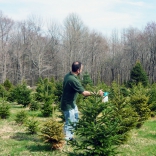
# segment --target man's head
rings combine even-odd
[[[82,70],[82,66],[81,62],[75,61],[77,62],[73,62],[72,67],[72,72],[78,75],[80,74]]]

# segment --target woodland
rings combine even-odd
[[[7,78],[14,84],[18,84],[25,80],[29,86],[34,86],[39,78],[49,78],[53,77],[57,80],[63,79],[65,74],[70,71],[70,68],[73,61],[81,61],[84,66],[84,72],[88,72],[95,85],[97,84],[99,80],[109,85],[114,81],[116,81],[120,84],[127,82],[130,78],[130,72],[138,60],[146,72],[150,83],[154,83],[156,80],[156,22],[150,22],[141,30],[131,27],[122,30],[120,33],[116,30],[112,30],[112,34],[108,37],[95,30],[90,30],[84,23],[76,13],[69,14],[64,20],[62,24],[59,24],[52,20],[46,21],[40,17],[32,15],[27,20],[21,21],[15,21],[6,15],[1,10],[0,15],[0,83],[4,83]]]
[[[0,131],[1,154],[6,155],[47,155],[47,153],[54,156],[56,151],[58,155],[79,156],[105,156],[131,153],[134,155],[155,154],[155,134],[156,96],[156,62],[156,22],[150,22],[141,30],[131,27],[124,29],[119,33],[117,30],[113,30],[110,36],[106,36],[101,33],[94,30],[90,30],[76,14],[69,14],[61,25],[52,20],[46,22],[39,17],[32,15],[27,20],[21,21],[15,21],[0,12],[0,120],[1,118]],[[80,118],[77,124],[73,123],[74,129],[75,140],[71,142],[64,140],[63,126],[64,122],[64,117],[59,106],[62,93],[62,81],[65,74],[70,71],[71,65],[75,61],[81,61],[84,67],[80,80],[85,88],[95,94],[86,98],[79,95],[77,101],[80,114]],[[143,141],[136,135],[136,131],[145,130],[144,135],[147,130],[143,126],[151,122],[152,131],[148,129],[151,140],[146,136]],[[97,94],[99,89],[108,92],[109,97],[109,101],[105,103],[102,102],[102,97]],[[140,139],[138,143],[129,143],[134,136]],[[135,152],[132,146],[141,147],[141,150]],[[146,147],[146,151],[142,151],[143,143]],[[147,146],[147,142],[153,143]],[[49,147],[43,144],[48,143]]]

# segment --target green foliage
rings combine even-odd
[[[52,104],[54,101],[54,93],[53,95],[55,87],[53,83],[51,81],[54,81],[53,80],[53,79],[50,81],[46,78],[43,81],[41,78],[37,85],[36,94],[36,100],[41,101],[39,102],[43,102],[43,106],[41,107],[41,111],[44,117],[49,117],[52,113]]]
[[[16,123],[20,124],[21,125],[25,123],[26,123],[27,119],[28,119],[28,115],[26,111],[22,110],[18,112],[15,117],[17,117],[15,119]]]
[[[60,123],[54,119],[51,119],[49,120],[44,124],[42,129],[41,130],[41,134],[42,132],[41,136],[43,139],[45,143],[49,143],[53,149],[57,149],[59,145],[62,145],[63,147],[63,141],[65,136],[64,135],[63,129],[63,125],[64,124]]]
[[[52,101],[50,100],[46,101],[45,101],[41,109],[41,111],[44,117],[48,117],[51,116],[52,112]]]
[[[37,132],[39,128],[38,125],[39,127],[39,122],[33,118],[28,120],[27,119],[26,125],[28,133],[33,134],[37,134]]]
[[[99,88],[103,90],[104,91],[109,91],[110,90],[110,86],[108,86],[103,82],[100,83],[100,81],[97,86]]]
[[[81,94],[79,94],[77,98],[76,103],[80,111],[81,111],[81,110],[83,107],[83,100],[88,97],[85,97]],[[98,91],[98,87],[93,86],[95,87],[93,87],[89,85],[86,85],[85,90],[90,90],[88,91],[94,92],[95,90]]]
[[[3,85],[0,84],[0,97],[3,97],[1,98],[6,97],[8,96],[8,92]]]
[[[128,86],[131,87],[134,85],[136,85],[140,82],[144,85],[142,86],[147,86],[148,84],[148,78],[146,73],[142,67],[140,63],[141,62],[137,62],[131,71],[130,76],[130,81],[128,82]]]
[[[97,96],[98,95],[94,95],[89,97],[84,100],[83,107],[81,111],[81,115],[82,115],[75,127],[75,131],[74,133],[77,137],[75,141],[71,142],[69,142],[74,148],[74,155],[91,156],[105,156],[109,155],[114,156],[117,152],[117,148],[121,142],[119,141],[121,136],[118,132],[121,127],[120,126],[120,120],[119,116],[115,116],[115,112],[116,108],[112,103],[103,103],[101,97]]]
[[[133,85],[131,89],[130,90],[130,95],[136,94],[141,95],[147,95],[148,98],[148,95],[149,89],[143,86],[142,83],[138,83],[138,85]]]
[[[54,93],[53,93],[55,98],[54,99],[55,104],[56,103],[60,103],[63,91],[63,82],[61,81],[59,81],[55,83],[55,86]]]
[[[120,87],[120,92],[124,97],[128,97],[130,94],[130,90],[123,85],[121,86]]]
[[[8,92],[13,86],[11,82],[7,79],[6,79],[4,83],[3,84],[3,85]]]
[[[13,86],[10,90],[7,97],[7,101],[11,102],[15,102],[16,100],[14,96],[15,96],[15,86]]]
[[[83,76],[82,83],[82,84],[85,88],[87,84],[88,85],[93,86],[93,83],[91,79],[89,74],[87,73],[89,72],[85,72]]]
[[[148,103],[149,97],[147,96],[147,92],[145,88],[140,84],[137,85],[139,86],[133,86],[132,90],[132,94],[130,98],[131,98],[130,101],[132,106],[135,110],[137,113],[139,117],[138,124],[137,122],[137,127],[140,128],[146,120],[150,117],[151,113],[150,107]]]
[[[59,112],[57,116],[60,120],[60,121],[58,122],[63,123],[65,122],[65,118],[63,112],[59,106],[58,111]]]
[[[1,102],[3,103],[0,103],[0,118],[3,119],[9,118],[10,114],[10,105],[5,102]]]
[[[22,104],[25,108],[29,103],[30,105],[31,97],[31,90],[28,88],[27,87],[25,83],[21,83],[23,84],[19,84],[15,87],[10,90],[10,94],[8,98],[9,101],[15,101],[19,104]]]
[[[36,100],[39,101],[44,102],[42,101],[47,101],[53,99],[54,99],[53,90],[54,92],[54,84],[51,82],[46,78],[43,80],[44,79],[40,79],[37,85],[36,92]]]
[[[125,87],[119,85],[115,82],[113,82],[111,88],[111,101],[116,107],[115,116],[119,116],[121,120],[121,124],[120,122],[121,128],[117,131],[119,132],[117,133],[122,135],[120,142],[123,143],[128,140],[129,136],[129,134],[130,130],[136,127],[138,120],[138,115],[135,111],[135,109],[131,106],[130,99],[129,97],[125,97],[125,92],[123,92],[123,88]]]
[[[29,108],[31,111],[35,111],[40,109],[40,105],[38,101],[36,101],[32,100]]]
[[[150,88],[147,94],[149,96],[149,100],[148,103],[152,112],[155,113],[156,113],[156,83],[154,83]]]
[[[131,97],[131,103],[133,107],[134,107],[136,112],[138,113],[139,117],[138,123],[137,126],[138,128],[142,126],[144,122],[145,121],[149,118],[151,113],[149,108],[147,104],[148,100],[148,97],[147,97],[143,95],[140,97],[137,96],[139,95],[134,95],[132,96]]]

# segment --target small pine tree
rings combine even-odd
[[[154,83],[154,85],[153,83],[148,91],[147,96],[149,96],[148,104],[151,110],[153,115],[155,115],[156,111],[156,83]]]
[[[43,139],[45,143],[49,143],[51,145],[52,149],[59,149],[63,147],[64,143],[64,138],[63,125],[64,124],[60,123],[53,118],[51,119],[50,119],[44,124],[42,129],[41,130],[41,136]]]
[[[116,110],[116,116],[120,116],[121,121],[120,126],[121,124],[121,127],[118,132],[118,134],[121,134],[122,136],[120,141],[124,143],[124,142],[128,140],[129,136],[129,134],[130,130],[136,127],[137,123],[139,118],[137,113],[136,113],[134,108],[131,106],[130,99],[128,96],[127,98],[125,92],[123,92],[123,88],[125,87],[119,85],[115,82],[113,82],[111,88],[110,92],[111,98],[111,102],[115,105],[117,109]]]
[[[41,78],[37,85],[36,91],[36,95],[34,96],[36,96],[36,100],[42,102],[46,100],[47,100],[48,96],[50,100],[51,99],[54,99],[54,93],[53,95],[54,89],[54,84],[51,82],[46,78],[43,80]]]
[[[8,92],[13,86],[11,82],[7,79],[6,79],[4,83],[3,84],[3,85]]]
[[[9,118],[10,114],[10,105],[5,102],[1,103],[0,104],[0,118],[3,119]]]
[[[26,124],[27,130],[29,134],[37,134],[37,132],[39,128],[38,125],[39,127],[39,122],[33,118],[28,120],[27,120]]]
[[[43,128],[41,128],[41,137],[43,138],[45,143],[49,143],[54,150],[57,149],[61,149],[64,145],[65,141],[64,140],[65,137],[63,129],[64,125],[64,123],[60,123],[58,120],[58,117],[56,121],[56,110],[54,109],[54,105],[53,107],[53,113],[52,118],[47,121],[43,126]]]
[[[41,107],[41,111],[44,117],[50,117],[48,116],[52,115],[52,100],[45,100],[45,101],[42,108]]]
[[[10,90],[10,94],[8,98],[9,101],[15,101],[19,104],[22,104],[25,108],[29,103],[30,105],[31,97],[31,90],[28,88],[27,87],[26,83],[23,82],[22,84],[19,84],[15,87]]]
[[[55,97],[54,96],[54,89],[55,87],[53,83],[46,78],[43,81],[41,78],[37,85],[36,94],[36,100],[42,102],[43,102],[43,106],[41,107],[41,111],[44,117],[49,117],[52,113],[52,105],[54,101]]]
[[[130,76],[130,81],[127,82],[129,83],[127,83],[129,87],[133,87],[131,86],[136,85],[140,82],[144,85],[142,86],[147,86],[148,84],[148,78],[146,73],[142,67],[140,63],[141,62],[137,62],[131,71]]]
[[[26,111],[24,110],[19,111],[16,115],[16,119],[15,117],[16,124],[17,123],[21,125],[25,123],[26,123],[27,119],[28,119],[28,115]]]
[[[87,73],[89,72],[85,72],[83,76],[82,83],[82,84],[85,88],[87,84],[88,85],[93,86],[93,83],[91,79],[89,74]]]
[[[39,102],[37,101],[31,100],[30,107],[28,108],[32,111],[34,111],[39,110],[40,106]]]
[[[9,93],[8,92],[3,85],[0,84],[0,97],[5,98],[3,97],[8,97]]]
[[[53,95],[54,93],[54,102],[56,103],[60,103],[63,91],[63,82],[61,81],[59,81],[55,83],[55,87],[54,91]]]
[[[120,125],[120,120],[119,116],[115,116],[115,107],[116,106],[111,103],[103,103],[101,97],[100,97],[96,95],[84,99],[83,107],[81,110],[81,115],[82,115],[75,127],[75,131],[74,134],[76,135],[76,139],[72,142],[68,142],[74,147],[74,153],[69,153],[71,154],[85,156],[94,156],[98,155],[99,156],[110,155],[114,156],[117,152],[117,148],[120,143],[120,139],[121,135],[118,134],[118,130],[121,128]]]
[[[146,120],[150,117],[151,113],[150,107],[148,103],[149,97],[147,95],[147,89],[143,87],[143,86],[140,82],[137,86],[133,86],[131,93],[130,102],[132,106],[135,110],[137,113],[139,117],[138,124],[137,122],[137,127],[140,128]]]

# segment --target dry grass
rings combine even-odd
[[[11,109],[11,115],[9,118],[9,119],[0,120],[0,156],[46,156],[63,156],[67,155],[62,151],[66,151],[68,150],[68,147],[65,145],[61,152],[60,150],[53,151],[50,145],[44,143],[41,139],[39,135],[39,133],[35,135],[31,135],[26,132],[26,128],[25,125],[18,125],[15,121],[15,116],[19,111],[24,110],[28,112],[29,114],[29,118],[32,118],[32,116],[36,116],[34,117],[39,121],[40,125],[40,128],[44,123],[44,122],[48,120],[48,118],[41,117],[39,110],[37,114],[37,112],[30,112],[28,108],[24,108],[19,105],[13,105]]]

